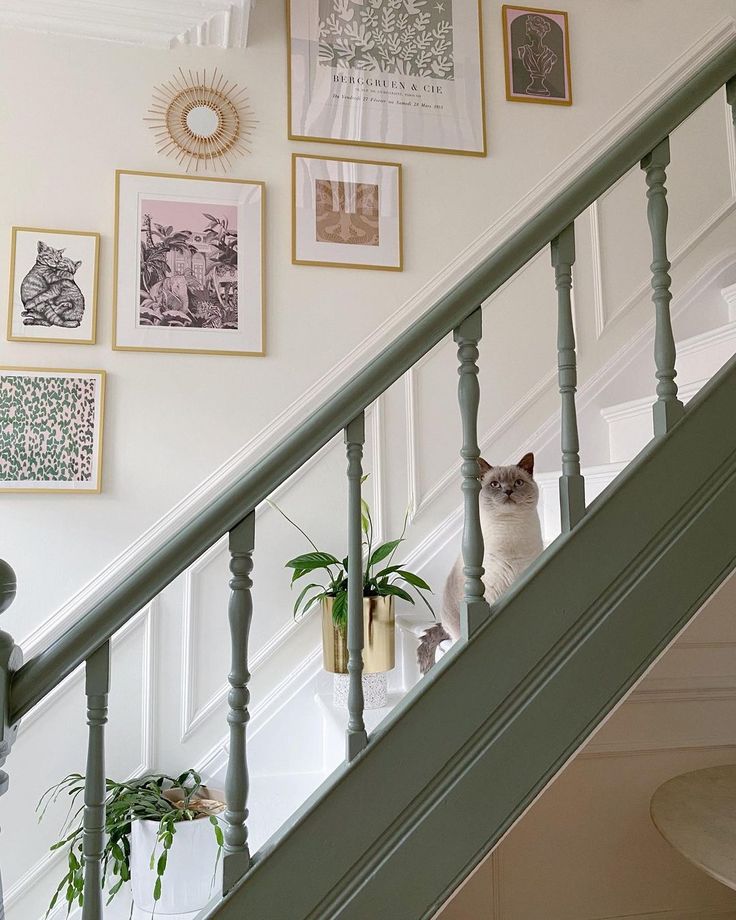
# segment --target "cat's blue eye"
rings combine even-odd
[[[496,480],[492,480],[490,483],[491,487],[494,488],[498,488],[499,486],[499,482]]]

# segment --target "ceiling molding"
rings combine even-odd
[[[131,0],[4,0],[0,6],[0,27],[12,28],[68,36],[101,40],[137,46],[169,49],[185,45],[204,47],[243,48],[247,45],[250,16],[255,0]]]

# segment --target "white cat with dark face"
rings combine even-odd
[[[484,545],[484,574],[485,598],[491,605],[502,595],[543,550],[541,527],[537,511],[539,489],[533,477],[534,455],[528,452],[516,465],[495,467],[483,460],[479,461],[482,487],[480,495],[480,516]],[[444,592],[440,626],[433,627],[424,634],[418,653],[420,667],[425,674],[433,662],[436,649],[440,642],[449,637],[456,641],[460,636],[460,609],[464,593],[463,561],[461,556],[456,562],[447,580]]]

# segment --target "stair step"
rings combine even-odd
[[[654,395],[613,405],[601,410],[601,414],[608,426],[609,456],[612,463],[618,463],[631,460],[652,439],[652,406],[656,399]],[[681,400],[686,404],[702,387],[707,382],[707,378],[680,387],[678,393]]]

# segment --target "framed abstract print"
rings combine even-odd
[[[511,101],[532,102],[561,105],[572,105],[572,98],[568,19],[567,12],[504,5],[502,9],[507,100]]]
[[[95,343],[98,269],[100,237],[98,233],[19,227],[13,227],[11,239],[10,285],[7,336],[11,341],[61,342],[69,344],[91,344]]]
[[[486,153],[481,10],[480,0],[287,0],[289,83],[289,137],[293,139],[402,148],[482,156]]]
[[[292,261],[296,264],[307,264],[339,267],[402,270],[401,164],[293,154],[293,204]]]
[[[105,371],[0,367],[0,473],[0,491],[35,492],[96,493],[100,491],[105,380]]]
[[[263,355],[265,351],[264,318],[264,224],[265,188],[262,182],[121,171],[116,172],[116,216],[113,349],[239,355]]]

